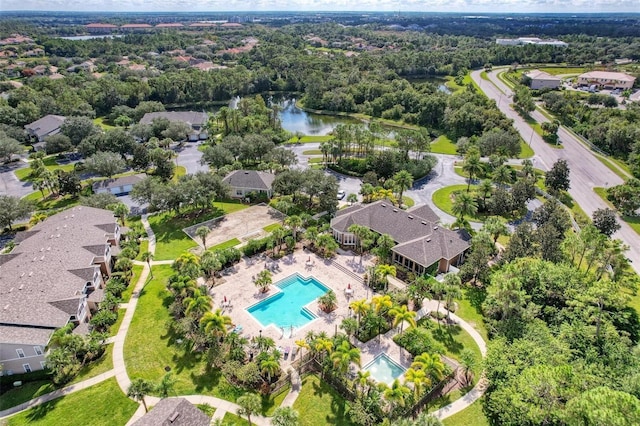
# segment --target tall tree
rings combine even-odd
[[[593,224],[600,232],[610,238],[615,232],[621,228],[621,226],[618,222],[616,213],[613,209],[605,208],[603,209],[598,209],[594,212],[592,216]]]
[[[250,426],[252,425],[251,416],[260,412],[262,408],[262,403],[260,398],[257,394],[248,393],[238,398],[237,403],[239,406],[237,414],[240,416],[246,416]]]
[[[0,195],[0,228],[8,228],[11,230],[13,223],[18,220],[23,218],[28,221],[28,217],[34,209],[33,204],[28,200],[13,196],[7,195]]]
[[[456,194],[452,207],[452,211],[457,218],[462,219],[466,216],[474,216],[477,212],[477,204],[474,198],[469,194],[465,192],[461,192]]]
[[[87,170],[100,176],[105,176],[109,178],[125,169],[126,164],[120,155],[112,152],[98,152],[87,159],[85,163]]]
[[[401,206],[403,202],[403,195],[404,191],[412,187],[413,183],[413,176],[409,172],[405,170],[401,170],[394,175],[393,179],[398,189],[398,202]]]
[[[153,391],[153,384],[150,382],[141,378],[137,378],[132,380],[128,388],[127,392],[127,396],[137,401],[142,402],[146,412],[148,412],[148,408],[145,400],[145,396]]]
[[[567,191],[570,187],[570,170],[566,160],[561,159],[555,162],[549,171],[546,172],[545,179],[545,186],[553,193],[558,193],[561,191]]]

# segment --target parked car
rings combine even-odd
[[[345,197],[346,193],[344,190],[338,190],[337,194],[337,198],[338,200],[342,200]]]

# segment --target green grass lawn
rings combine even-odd
[[[174,171],[174,173],[172,179],[175,182],[177,182],[180,176],[186,175],[186,168],[183,166],[177,166]]]
[[[523,159],[533,157],[535,153],[531,147],[526,143],[523,141],[520,142],[521,151],[519,155],[518,156],[519,159]]]
[[[474,384],[482,370],[482,355],[478,346],[473,339],[470,334],[457,325],[443,326],[438,327],[435,320],[429,320],[433,323],[430,329],[434,339],[441,343],[445,347],[446,351],[444,355],[450,358],[460,361],[460,354],[464,349],[468,349],[472,350],[475,356],[476,365],[473,370],[474,374]]]
[[[43,159],[44,164],[46,169],[51,171],[60,170],[67,172],[74,170],[74,164],[65,164],[61,165],[56,162],[56,155],[51,155]],[[32,171],[30,167],[25,167],[15,171],[15,174],[19,180],[24,181],[32,181],[31,174]]]
[[[156,236],[156,243],[155,260],[169,260],[174,259],[189,249],[197,246],[196,242],[191,239],[182,229],[195,224],[217,217],[247,208],[248,206],[239,202],[215,202],[212,209],[202,214],[193,213],[183,213],[178,216],[173,212],[166,212],[155,215],[149,217],[149,222]]]
[[[219,370],[210,368],[206,360],[206,354],[192,351],[176,345],[176,337],[166,329],[166,324],[172,319],[167,308],[171,301],[171,295],[166,289],[166,281],[173,271],[169,265],[153,266],[153,278],[142,290],[136,311],[129,329],[124,347],[127,372],[132,379],[137,378],[158,382],[166,372],[164,367],[169,367],[175,379],[175,391],[177,395],[194,394],[210,395],[234,401],[244,392],[230,385],[221,374]]]
[[[265,226],[263,229],[264,231],[270,233],[274,231],[274,230],[282,227],[281,223],[279,222]]]
[[[636,233],[640,234],[640,217],[635,217],[623,215],[620,215],[623,221],[627,223]],[[612,203],[607,199],[607,192],[606,188],[598,187],[594,187],[593,189],[608,205],[611,209],[616,210]]]
[[[301,153],[304,155],[322,155],[322,151],[319,149],[312,149],[310,150],[306,150]]]
[[[62,209],[71,207],[79,204],[79,198],[69,195],[54,197],[52,197],[49,190],[44,190],[44,199],[41,191],[36,191],[29,194],[22,198],[35,202],[35,206],[37,211],[56,209]]]
[[[110,328],[109,332],[109,336],[113,336],[117,335],[118,332],[124,318],[124,315],[126,311],[126,309],[122,308],[123,309],[118,309],[118,316],[116,321]]]
[[[241,242],[239,239],[235,238],[229,240],[213,246],[208,249],[208,251],[221,250],[228,248],[234,247],[240,244]]]
[[[262,399],[262,415],[267,416],[272,416],[275,410],[280,407],[280,406],[289,392],[291,388],[287,385],[276,394],[267,397],[263,396]]]
[[[468,185],[464,184],[460,184],[458,185],[453,185],[441,188],[434,192],[432,199],[436,206],[448,214],[453,215],[452,209],[453,203],[452,194],[456,191],[466,191]],[[486,215],[476,214],[476,215],[468,217],[468,220],[481,222],[486,219]],[[477,185],[471,185],[471,190],[477,189]]]
[[[84,366],[70,384],[77,383],[82,381],[99,375],[113,369],[113,344],[106,345],[105,351],[100,358]]]
[[[486,296],[484,291],[481,289],[473,287],[467,287],[463,289],[463,298],[456,300],[458,307],[455,314],[466,321],[478,331],[485,341],[488,341],[488,333],[486,328],[481,310],[481,306]]]
[[[310,135],[306,136],[303,136],[300,141],[295,137],[293,137],[287,142],[292,143],[318,143],[325,142],[330,140],[334,137],[330,135]]]
[[[308,158],[308,163],[311,164],[318,164],[323,163],[323,158],[321,157],[315,157],[311,158]]]
[[[412,207],[415,205],[415,201],[411,198],[403,195],[402,200],[403,205],[404,205],[408,208]]]
[[[348,408],[347,402],[331,387],[322,381],[316,375],[310,375],[303,378],[301,391],[293,406],[299,413],[300,426],[346,425],[352,424],[347,414]]]
[[[97,426],[125,425],[138,407],[137,403],[126,397],[119,388],[115,378],[112,378],[89,388],[57,399],[20,413],[6,420],[6,426],[19,426],[23,425],[40,426],[84,426],[88,425]]]
[[[139,253],[136,258],[136,260],[140,261],[144,260],[142,258],[143,253],[147,252],[149,248],[149,241],[145,239],[145,240],[140,241],[139,248]]]
[[[109,130],[114,129],[117,127],[110,123],[110,121],[105,118],[107,117],[98,117],[93,120],[94,124],[100,127],[104,130]]]
[[[433,153],[438,153],[443,154],[456,155],[457,153],[456,145],[445,135],[441,135],[430,144],[432,154]]]
[[[56,389],[51,381],[47,380],[38,380],[40,381],[25,382],[22,386],[10,389],[0,395],[0,411],[20,404],[27,401],[55,390]]]
[[[617,161],[612,158],[603,156],[596,154],[594,154],[598,160],[604,164],[608,168],[623,180],[627,180],[630,176],[630,174],[628,171],[628,167],[622,167],[623,163],[618,160]]]
[[[222,425],[227,426],[249,426],[249,424],[247,420],[238,416],[238,415],[228,412],[226,412],[222,420]]]
[[[545,67],[541,68],[537,68],[540,70],[548,73],[553,75],[576,74],[580,74],[585,73],[586,69],[582,67]]]
[[[446,426],[489,426],[489,423],[482,409],[482,399],[480,399],[464,410],[454,415],[443,420],[443,424]]]

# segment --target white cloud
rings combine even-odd
[[[2,0],[2,9],[7,10],[103,11],[271,11],[275,10],[322,11],[405,11],[472,12],[498,13],[519,12],[575,13],[580,12],[588,13],[607,12],[640,12],[640,6],[637,0],[355,0],[197,0],[77,0]]]

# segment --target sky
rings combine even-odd
[[[640,0],[0,0],[0,10],[70,11],[87,12],[107,11],[114,12],[147,12],[162,11],[205,12],[226,11],[252,12],[261,11],[396,11],[486,13],[625,13],[633,12],[640,13]]]

